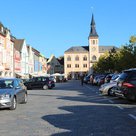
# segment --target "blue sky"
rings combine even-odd
[[[124,44],[128,43],[130,36],[135,35],[136,33],[136,0],[0,0],[1,5],[0,20],[3,24],[3,25],[11,30],[12,35],[19,39],[26,39],[27,44],[29,44],[41,52],[46,57],[50,57],[51,54],[53,54],[57,57],[63,55],[66,50],[72,46],[88,46],[88,37],[90,30],[90,25],[92,14],[92,10],[93,12],[96,25],[96,29],[99,36],[99,45],[114,45],[119,47]]]

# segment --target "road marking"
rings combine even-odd
[[[118,108],[122,110],[124,110],[124,108],[119,105],[117,105]]]
[[[94,91],[96,90],[92,90],[93,89],[85,85],[86,88],[91,89],[89,90]]]
[[[135,120],[136,120],[136,116],[135,116],[132,114],[127,114],[134,119]]]
[[[84,85],[85,87],[91,89],[91,88],[86,85]]]
[[[110,103],[114,103],[114,101],[110,100],[109,101]]]

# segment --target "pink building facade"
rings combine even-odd
[[[13,72],[14,67],[12,66],[14,66],[13,61],[13,56],[14,42],[13,38],[10,34],[10,30],[9,30],[6,28],[0,23],[0,77],[13,77],[14,75],[14,70]]]

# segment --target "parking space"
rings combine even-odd
[[[136,104],[128,102],[125,100],[114,97],[104,96],[99,93],[99,86],[92,86],[84,83],[82,87],[80,80],[72,80],[64,83],[57,83],[55,88],[51,89],[43,90],[33,89],[35,90],[28,90],[28,103],[24,105],[22,104],[18,105],[16,110],[12,111],[6,109],[4,110],[0,110],[0,121],[1,119],[0,128],[0,132],[2,136],[62,136],[91,136],[89,135],[96,136],[134,136],[136,131]]]

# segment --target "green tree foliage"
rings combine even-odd
[[[128,69],[133,67],[133,60],[134,58],[133,57],[131,45],[125,45],[127,46],[123,46],[120,51],[119,54],[120,54],[118,59],[119,65],[119,69],[120,67],[119,71],[120,71],[124,69]]]
[[[131,36],[129,42],[130,43],[123,46],[118,50],[117,51],[114,47],[111,51],[107,52],[99,58],[99,61],[93,65],[94,71],[99,72],[114,72],[116,71],[121,72],[122,70],[136,67],[136,36]]]
[[[129,42],[133,44],[135,44],[136,42],[136,36],[131,36]]]

